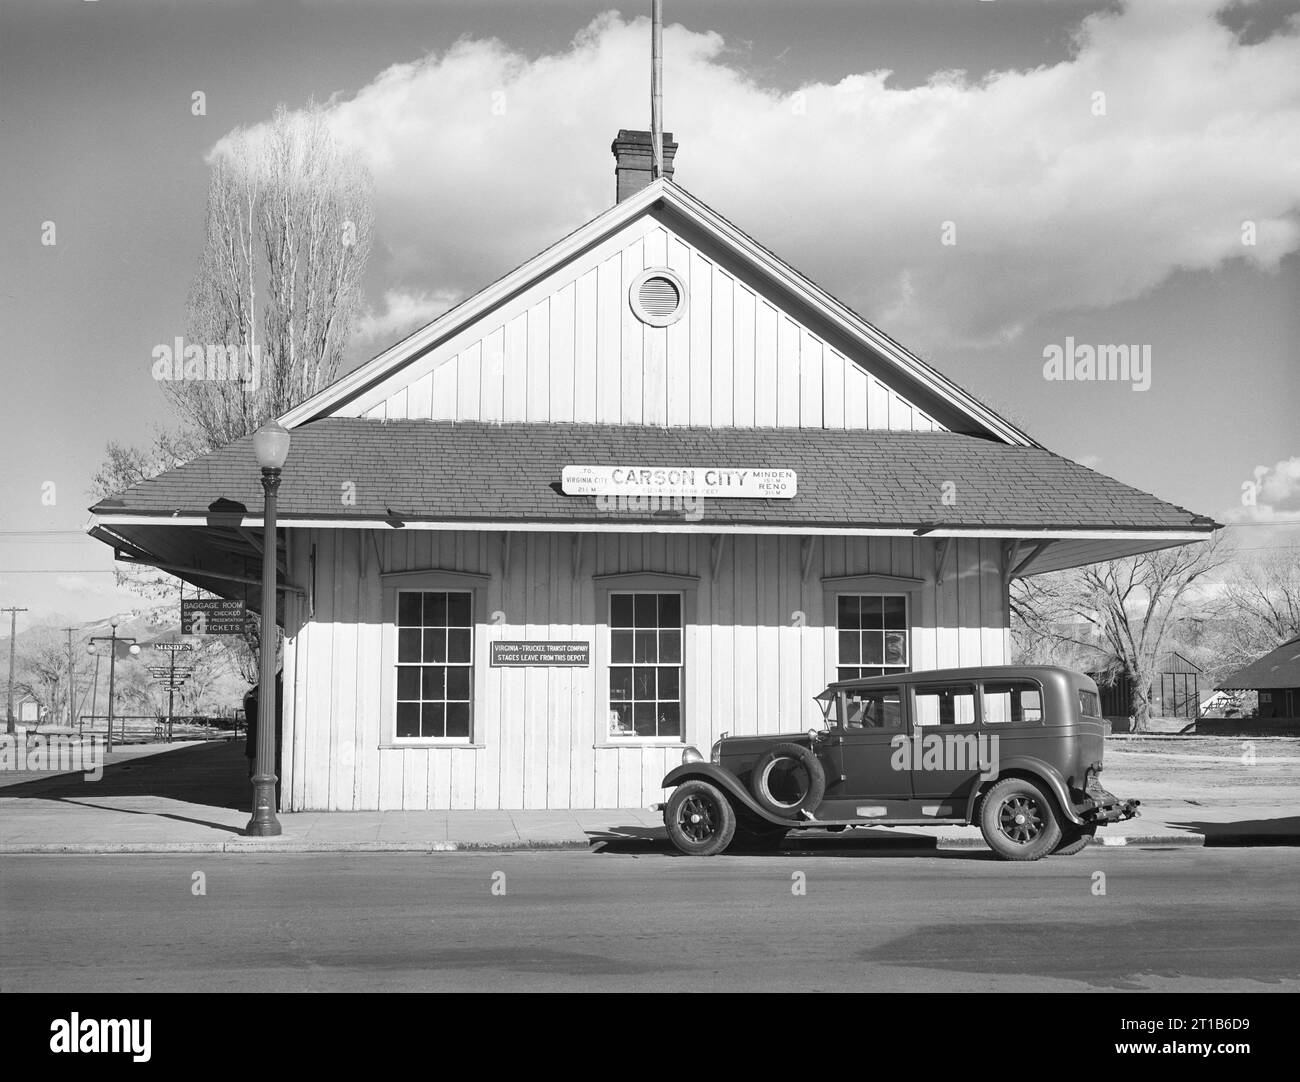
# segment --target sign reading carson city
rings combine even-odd
[[[562,471],[562,487],[565,494],[573,496],[600,496],[617,495],[640,496],[771,499],[788,499],[797,495],[797,474],[791,469],[750,468],[568,465]]]

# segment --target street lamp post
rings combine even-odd
[[[277,563],[276,508],[282,468],[289,452],[290,433],[273,419],[257,430],[253,437],[254,452],[261,470],[261,480],[264,492],[260,657],[253,785],[253,810],[245,831],[246,836],[280,836],[281,826],[276,815],[276,682],[275,678]]]
[[[88,641],[87,651],[92,654],[96,653],[95,642],[110,642],[110,674],[108,700],[108,731],[105,752],[112,753],[113,746],[114,695],[116,647],[118,643],[130,643],[129,652],[133,655],[140,654],[140,648],[135,639],[117,636],[116,629],[119,624],[119,619],[115,617],[110,620],[111,633],[109,637],[93,637]]]

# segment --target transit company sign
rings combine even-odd
[[[567,496],[643,496],[705,498],[788,499],[797,495],[797,476],[795,471],[787,469],[733,467],[689,467],[568,465],[562,471],[562,489]]]
[[[531,666],[588,666],[590,662],[590,643],[586,641],[495,641],[491,643],[490,664],[496,667]]]

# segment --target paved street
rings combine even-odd
[[[771,857],[682,858],[644,843],[621,852],[260,855],[7,856],[0,859],[1,991],[236,990],[984,990],[1017,989],[1300,990],[1300,920],[1293,911],[1300,856],[1295,849],[1098,849],[1028,865],[1002,864],[979,852],[905,853],[846,843]],[[191,893],[196,871],[204,874],[206,896]],[[806,896],[793,894],[797,872],[806,879]],[[1096,894],[1096,872],[1104,873],[1105,895]]]

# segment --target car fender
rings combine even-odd
[[[755,802],[753,798],[737,777],[729,771],[715,764],[703,762],[681,764],[668,773],[662,781],[662,788],[671,788],[691,780],[700,780],[708,782],[724,790],[736,805],[741,807],[750,814],[771,824],[789,826],[791,821],[773,816]]]
[[[1080,826],[1085,822],[1075,811],[1064,780],[1056,769],[1044,761],[1036,758],[1021,756],[998,761],[998,776],[974,788],[968,798],[966,817],[968,821],[973,821],[975,805],[980,795],[998,780],[1012,774],[1027,775],[1047,785],[1055,798],[1063,816],[1070,822]]]

